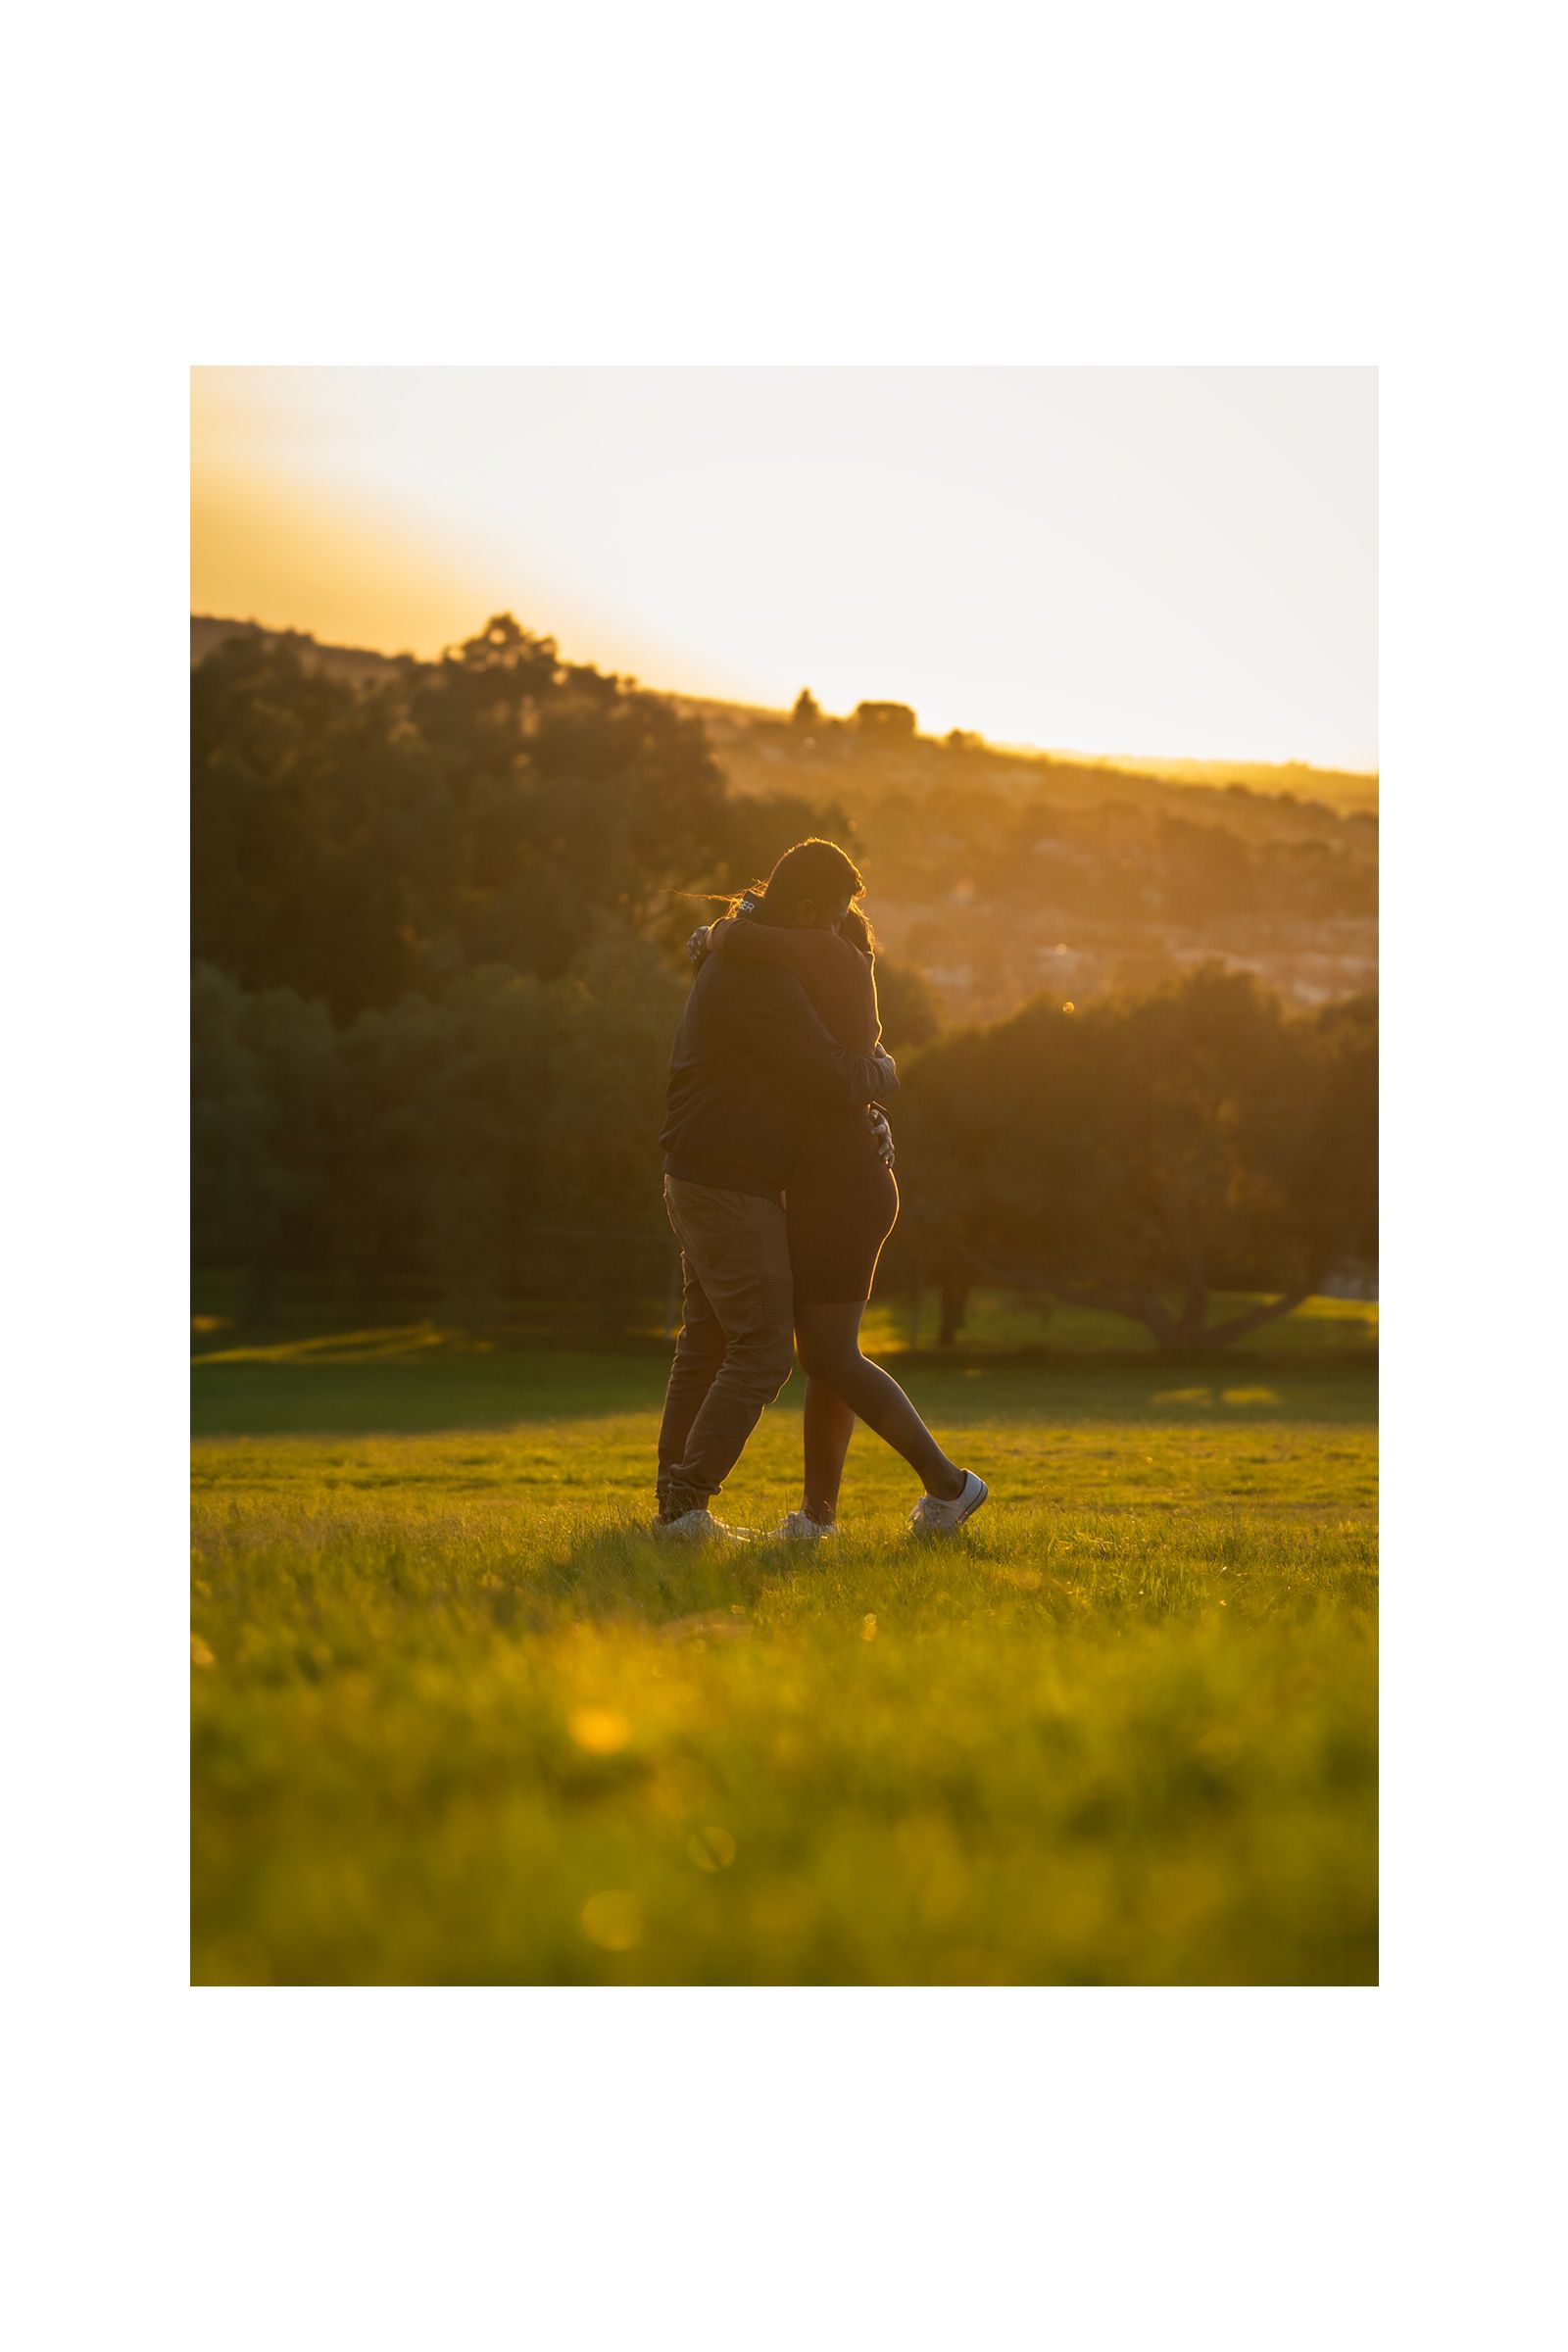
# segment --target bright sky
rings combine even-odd
[[[1373,369],[623,368],[199,368],[194,371],[192,610],[307,629],[322,640],[431,655],[504,609],[579,660],[665,688],[781,708],[807,685],[832,713],[865,699],[911,702],[926,731],[969,726],[995,741],[1102,753],[1377,766],[1377,380]]]

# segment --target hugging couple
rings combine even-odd
[[[858,905],[864,887],[857,866],[837,845],[813,838],[787,851],[763,887],[744,894],[733,913],[694,934],[687,951],[699,967],[673,1046],[662,1143],[666,1206],[682,1253],[683,1310],[659,1441],[657,1536],[746,1540],[710,1510],[762,1413],[787,1382],[796,1348],[805,1376],[803,1500],[776,1532],[783,1539],[815,1540],[835,1535],[841,1475],[857,1415],[908,1461],[925,1488],[909,1522],[917,1531],[952,1533],[987,1499],[987,1483],[949,1458],[895,1379],[860,1353],[859,1329],[881,1248],[899,1212],[891,1135],[879,1100],[898,1091],[896,1064],[881,1048],[871,931]]]

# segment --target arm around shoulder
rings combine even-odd
[[[766,977],[747,1007],[747,1035],[754,1050],[779,1066],[793,1087],[816,1106],[824,1109],[864,1104],[877,1096],[897,1091],[897,1073],[891,1057],[880,1053],[861,1056],[840,1047],[816,1014],[802,983],[783,967],[760,968],[758,978]]]
[[[822,929],[792,929],[742,916],[721,918],[710,928],[709,946],[734,963],[754,966],[766,965],[786,969],[804,980],[826,979],[862,971],[866,962],[849,941],[836,932]]]

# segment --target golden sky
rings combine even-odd
[[[197,368],[193,374],[193,610],[310,630],[323,640],[430,655],[505,609],[578,659],[667,688],[781,707],[808,684],[831,712],[870,698],[912,702],[926,730],[973,727],[993,740],[1094,752],[1376,767],[1376,372],[1369,369],[623,368]]]

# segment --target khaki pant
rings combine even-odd
[[[733,1469],[759,1419],[789,1378],[793,1362],[793,1288],[783,1207],[774,1200],[665,1177],[664,1192],[669,1220],[682,1250],[683,1312],[660,1433],[658,1486],[661,1510],[666,1517],[706,1505]]]

